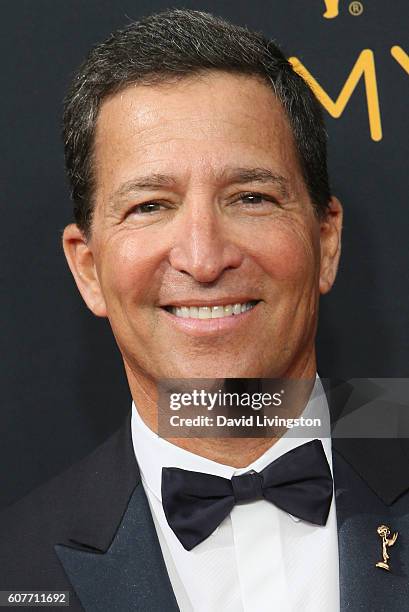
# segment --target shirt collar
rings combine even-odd
[[[285,453],[307,442],[310,438],[306,438],[300,427],[299,434],[296,428],[290,430],[256,460],[247,466],[239,469],[213,461],[181,448],[160,437],[147,427],[138,412],[136,405],[132,403],[131,425],[133,446],[143,482],[156,497],[161,501],[161,476],[163,467],[176,467],[192,471],[207,473],[229,479],[234,475],[242,474],[250,470],[260,471],[273,461]],[[331,470],[332,465],[329,412],[325,394],[318,374],[309,400],[303,414],[305,418],[315,417],[321,419],[321,437],[317,436],[313,439],[321,439]]]

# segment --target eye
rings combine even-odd
[[[279,206],[279,204],[275,197],[268,195],[256,192],[247,192],[238,194],[238,200],[247,205],[253,206],[262,205],[266,203],[273,203]]]
[[[158,212],[164,208],[163,204],[159,202],[153,201],[143,203],[139,204],[132,208],[130,212],[132,214],[150,214]]]

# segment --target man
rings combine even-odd
[[[290,379],[313,382],[316,375],[315,338],[320,294],[328,293],[334,282],[339,261],[342,207],[330,193],[326,165],[325,133],[318,102],[275,45],[254,33],[200,12],[175,10],[155,15],[128,26],[94,49],[76,77],[66,100],[64,123],[67,169],[72,185],[76,222],[65,229],[62,246],[83,299],[96,316],[108,317],[122,356],[133,399],[132,411],[122,428],[86,459],[13,506],[2,517],[0,589],[69,591],[72,610],[233,610],[403,610],[409,594],[406,568],[409,558],[404,545],[408,519],[407,473],[395,472],[406,456],[396,444],[385,447],[346,440],[343,446],[323,435],[308,442],[298,437],[198,438],[158,439],[157,386],[162,379]],[[375,566],[381,559],[382,543],[376,529],[383,524],[399,534],[390,555],[391,571]],[[317,379],[302,412],[328,419],[328,406]],[[331,419],[353,393],[347,385],[335,386]]]

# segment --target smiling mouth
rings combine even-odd
[[[179,318],[192,319],[216,319],[236,316],[240,314],[253,309],[258,304],[260,300],[252,300],[247,302],[213,306],[209,305],[203,306],[199,305],[189,306],[165,306],[164,309],[168,312]]]

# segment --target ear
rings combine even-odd
[[[320,221],[320,235],[321,255],[320,270],[319,289],[321,294],[325,294],[330,291],[334,283],[336,277],[341,250],[341,239],[343,212],[342,206],[339,200],[333,196],[330,201],[328,210],[325,217]]]
[[[73,275],[78,288],[84,300],[88,307],[96,316],[103,317],[107,317],[105,301],[102,292],[95,264],[94,255],[90,244],[76,224],[70,224],[65,229],[63,233],[63,249],[70,269]]]

